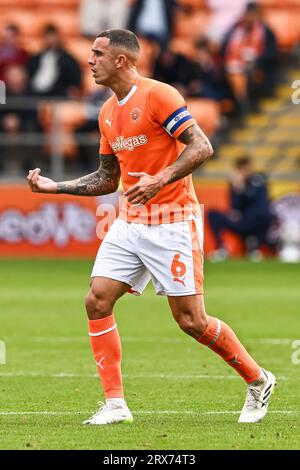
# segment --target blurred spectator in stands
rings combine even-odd
[[[78,151],[79,155],[78,162],[81,170],[85,172],[92,171],[97,163],[98,159],[99,139],[99,126],[98,121],[99,111],[102,105],[111,95],[110,89],[105,87],[97,87],[100,89],[87,96],[85,114],[86,112],[86,122],[75,129],[75,135],[78,146]],[[95,140],[92,139],[93,132],[95,135]]]
[[[33,132],[37,130],[37,119],[35,109],[32,108],[32,102],[29,96],[28,79],[27,70],[23,65],[11,64],[5,68],[5,73],[4,78],[6,85],[6,106],[0,106],[0,132],[4,134],[0,140],[5,145],[1,146],[2,154],[6,156],[6,161],[10,163],[14,159],[17,167],[21,162],[23,170],[27,170],[32,167],[34,157],[38,154],[36,146],[32,145],[24,136],[24,133]]]
[[[300,194],[291,192],[283,195],[273,201],[272,207],[276,215],[277,225],[275,225],[272,234],[277,242],[279,246],[279,260],[286,262],[300,262]]]
[[[197,97],[210,98],[216,100],[221,100],[226,93],[224,76],[222,64],[219,58],[214,56],[211,50],[209,40],[202,39],[196,43],[196,53],[193,61],[184,56],[168,48],[162,51],[156,62],[154,70],[154,78],[170,84],[176,88],[186,97]]]
[[[23,127],[22,121],[26,121],[22,118],[23,114],[26,115],[26,110],[16,106],[14,108],[14,103],[19,100],[21,102],[28,97],[28,78],[26,69],[23,65],[11,64],[5,68],[4,80],[6,85],[6,106],[0,107],[1,125],[1,130],[8,130],[13,129],[18,130]],[[12,114],[19,114],[13,118],[15,124],[14,126],[10,125],[6,126],[6,118]],[[13,121],[8,119],[9,123]]]
[[[196,42],[196,52],[194,58],[194,63],[196,67],[196,77],[190,82],[188,94],[191,97],[201,97],[210,98],[219,101],[223,99],[231,97],[231,93],[224,75],[224,69],[219,45],[207,38],[202,38]]]
[[[29,58],[28,53],[24,49],[20,47],[19,42],[19,30],[17,26],[13,24],[8,24],[4,29],[1,40],[0,45],[0,80],[5,80],[5,74],[6,68],[12,64],[24,65],[28,62]]]
[[[161,46],[156,40],[156,39],[151,36],[140,36],[139,40],[141,51],[139,61],[137,65],[139,72],[144,76],[153,78],[154,74],[154,70],[158,59],[162,51]]]
[[[260,173],[254,173],[252,170],[251,160],[247,157],[239,158],[235,163],[235,167],[230,186],[230,201],[231,209],[227,214],[216,210],[212,210],[208,212],[208,218],[214,237],[217,248],[212,257],[212,260],[219,261],[229,257],[229,251],[223,242],[222,235],[224,231],[229,231],[240,236],[245,243],[249,256],[254,260],[259,260],[262,256],[259,250],[262,244],[270,244],[268,237],[268,231],[273,220],[273,216],[270,205],[266,180],[265,176]]]
[[[189,86],[192,81],[198,78],[198,71],[195,63],[189,60],[184,56],[169,49],[164,49],[161,53],[156,61],[153,74],[155,79],[169,84],[178,89],[183,96],[187,97],[189,94]]]
[[[256,99],[264,95],[271,95],[276,81],[277,46],[274,34],[262,19],[259,5],[253,2],[247,4],[245,13],[239,22],[234,25],[225,38],[223,46],[224,64],[226,73],[238,105],[238,111],[240,116],[244,116],[249,109],[249,98],[251,98],[251,103]]]
[[[129,5],[130,0],[81,0],[80,7],[80,21],[81,33],[88,38],[94,38],[102,31],[109,29],[121,29],[126,27],[128,17]]]
[[[212,41],[216,42],[220,44],[223,40],[226,34],[233,25],[237,22],[244,12],[247,4],[249,0],[206,0],[206,4],[209,9],[211,13],[208,26],[206,30],[205,35]]]
[[[29,61],[28,66],[31,92],[36,96],[45,97],[57,96],[72,97],[76,97],[80,95],[81,80],[82,80],[80,67],[76,59],[63,48],[58,30],[54,25],[47,25],[44,30],[43,35],[44,43],[44,47],[40,53],[36,55]]]
[[[132,0],[132,3],[129,16],[128,29],[132,30],[139,36],[151,37],[157,41],[160,44],[162,48],[165,48],[169,41],[172,35],[174,11],[176,4],[175,0]]]

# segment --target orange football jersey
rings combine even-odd
[[[185,146],[176,139],[183,131],[195,123],[195,121],[187,110],[185,101],[176,89],[164,83],[147,78],[139,77],[128,95],[120,102],[114,94],[105,102],[99,114],[99,124],[101,135],[100,154],[115,154],[119,162],[123,186],[125,191],[138,182],[137,178],[130,176],[128,172],[144,172],[150,175],[155,175],[178,159]],[[168,223],[178,221],[188,220],[200,215],[200,210],[192,181],[192,175],[188,176],[163,187],[156,196],[151,199],[143,206],[132,205],[124,198],[119,217],[129,222],[151,224]]]

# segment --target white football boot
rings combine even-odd
[[[102,402],[99,402],[100,407],[98,411],[88,419],[83,422],[83,424],[99,425],[114,424],[121,423],[125,424],[129,424],[133,422],[133,417],[131,413],[126,404],[122,406],[117,406],[110,404],[106,404]]]
[[[272,394],[276,385],[276,379],[274,375],[270,372],[263,369],[262,368],[262,372],[265,377],[265,381],[262,381],[262,383],[250,384],[247,385],[247,390],[246,399],[238,421],[240,423],[254,423],[262,420],[265,416],[267,412],[268,408],[269,401]]]

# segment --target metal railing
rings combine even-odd
[[[0,179],[24,177],[24,169],[22,160],[28,160],[30,152],[41,153],[42,148],[47,157],[49,168],[49,177],[55,180],[61,180],[66,177],[65,138],[65,127],[60,115],[60,105],[69,101],[60,97],[51,97],[51,99],[39,99],[31,97],[13,98],[8,97],[5,104],[0,104],[0,123],[3,121],[5,115],[13,114],[20,118],[20,128],[8,131],[3,129],[3,125],[0,124],[0,149],[1,156],[0,163]],[[100,134],[95,137],[96,141],[90,138],[90,135],[85,134],[76,134],[75,145],[80,144],[90,148],[94,146],[97,141],[99,144]],[[10,163],[10,152],[14,148],[15,160],[12,171]],[[32,154],[32,159],[40,166],[45,165],[45,160],[38,161]],[[26,112],[32,112],[31,118],[26,117]],[[48,114],[47,118],[42,114]],[[83,105],[85,101],[80,101]]]

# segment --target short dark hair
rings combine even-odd
[[[246,12],[251,13],[249,12],[253,12],[260,11],[260,7],[258,3],[254,1],[250,1],[252,2],[248,2],[246,6]]]
[[[139,42],[136,35],[132,31],[124,29],[112,29],[104,31],[97,35],[97,38],[102,37],[106,37],[110,39],[110,45],[123,47],[131,51],[140,52],[140,47]]]
[[[58,34],[59,32],[57,27],[53,24],[46,24],[43,29],[43,35],[54,34]]]
[[[236,159],[234,163],[234,167],[237,169],[240,169],[245,167],[251,164],[251,158],[249,156],[245,155],[245,156],[240,157]]]
[[[6,31],[7,30],[11,30],[10,31],[17,35],[20,33],[19,27],[15,24],[14,23],[10,23],[5,26]]]

